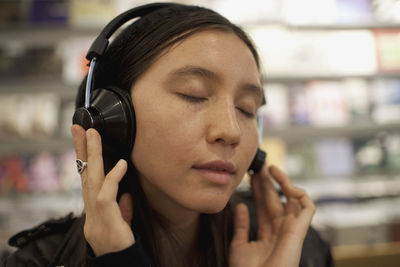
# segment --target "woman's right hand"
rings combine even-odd
[[[83,197],[85,209],[86,218],[84,226],[84,236],[97,257],[107,253],[120,251],[134,244],[135,240],[130,224],[132,219],[133,207],[132,199],[130,194],[126,194],[122,195],[119,204],[116,200],[119,183],[126,172],[127,168],[127,162],[121,159],[105,177],[104,173],[101,138],[98,132],[94,129],[90,129],[86,131],[80,125],[72,125],[71,130],[77,159],[88,162],[87,166],[81,175]]]

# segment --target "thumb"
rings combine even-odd
[[[133,218],[133,208],[132,195],[129,193],[124,193],[120,198],[119,205],[119,209],[120,207],[121,214],[124,220],[130,225]]]
[[[250,224],[249,213],[248,209],[246,205],[242,203],[241,203],[236,206],[235,210],[234,221],[234,233],[232,241],[232,244],[243,243],[243,242],[247,243],[249,238],[249,230]]]

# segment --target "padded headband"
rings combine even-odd
[[[176,5],[171,3],[153,3],[134,8],[127,11],[119,15],[109,22],[102,31],[92,44],[87,53],[86,58],[90,61],[95,57],[100,58],[104,53],[109,43],[109,39],[115,31],[121,27],[125,23],[133,18],[142,17],[154,11],[164,7]]]

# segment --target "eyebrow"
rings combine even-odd
[[[178,76],[176,77],[183,76],[196,76],[202,78],[204,78],[216,81],[220,81],[221,79],[218,75],[218,74],[214,72],[203,67],[192,65],[188,65],[174,70],[169,73],[170,76]],[[241,90],[246,91],[250,93],[261,97],[261,104],[265,104],[265,98],[263,88],[255,84],[250,83],[240,86]]]
[[[171,72],[170,73],[171,76],[196,76],[209,79],[218,81],[219,80],[220,80],[219,76],[214,72],[202,67],[190,65],[180,68],[176,69]]]

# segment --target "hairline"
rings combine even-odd
[[[247,43],[237,31],[235,31],[236,26],[233,24],[230,26],[223,24],[209,24],[207,25],[201,25],[197,27],[188,30],[182,33],[167,40],[164,44],[160,45],[160,52],[155,55],[143,68],[141,72],[131,84],[129,90],[131,92],[136,83],[144,73],[164,55],[170,51],[175,45],[185,40],[191,36],[200,32],[211,30],[215,30],[236,35],[246,46],[250,51],[255,61],[258,70],[260,75],[260,82],[262,81],[261,77],[261,73],[259,60],[258,55],[255,49],[254,45],[251,43]],[[243,32],[246,38],[248,36]]]

